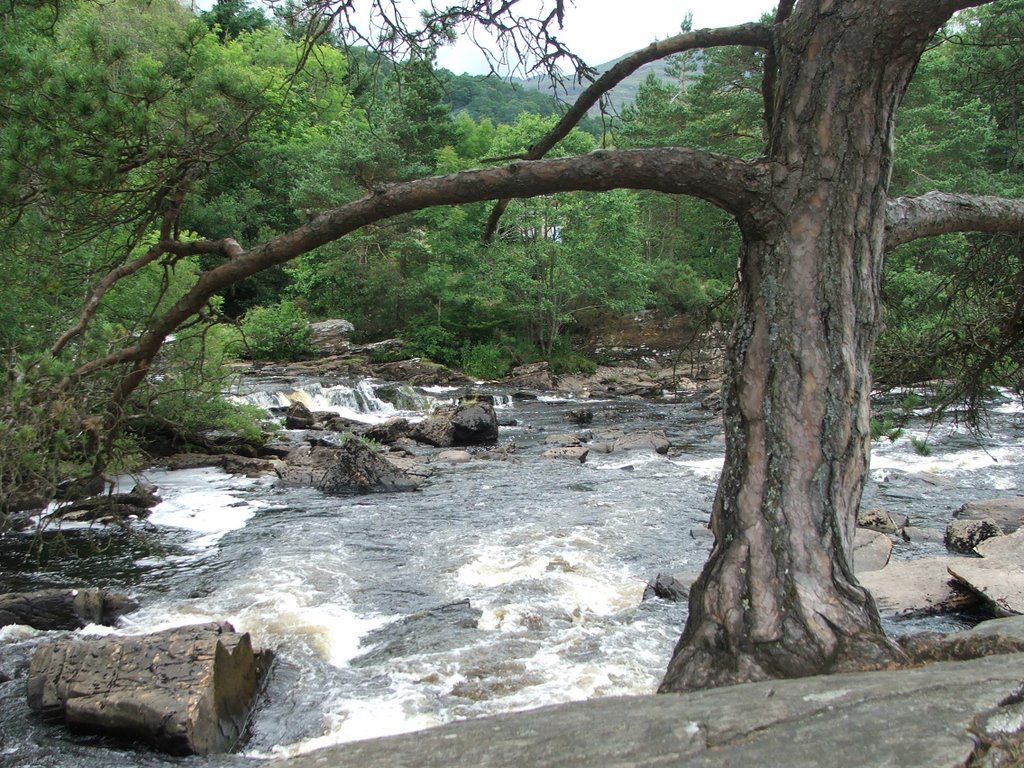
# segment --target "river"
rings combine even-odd
[[[724,447],[719,419],[693,395],[666,402],[515,400],[499,394],[503,442],[516,444],[513,460],[441,465],[419,493],[328,498],[310,489],[278,489],[270,479],[241,478],[210,469],[146,473],[165,499],[135,532],[90,532],[75,528],[0,537],[0,589],[11,590],[93,585],[127,590],[144,606],[114,630],[90,626],[77,634],[142,633],[188,623],[226,619],[278,654],[275,666],[241,754],[201,759],[209,765],[252,764],[256,758],[296,754],[335,743],[419,729],[455,720],[592,697],[652,692],[661,676],[685,618],[685,605],[640,600],[646,583],[658,574],[700,570],[711,543],[702,530],[708,519]],[[995,398],[986,433],[980,440],[949,419],[932,427],[919,415],[898,439],[876,442],[864,504],[904,513],[918,526],[942,530],[956,508],[968,500],[1014,495],[1024,486],[1024,431],[1018,404],[1006,392]],[[24,674],[35,645],[56,634],[9,626],[0,630],[0,669],[14,678],[0,685],[0,765],[18,767],[124,765],[157,766],[195,763],[199,758],[173,758],[79,733],[32,716],[25,703]],[[330,386],[318,382],[263,383],[243,393],[250,402],[277,406],[291,388],[313,406],[372,421],[422,408],[449,395],[444,391],[414,391],[368,382]],[[548,435],[579,430],[562,418],[582,404],[596,412],[592,428],[664,428],[674,447],[667,456],[645,453],[591,455],[584,464],[540,458]],[[898,543],[893,557],[908,558],[945,550],[940,544]],[[892,631],[958,627],[956,617],[909,624],[889,621]],[[932,455],[920,455],[911,439],[927,436]]]

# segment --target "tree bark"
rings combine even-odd
[[[769,153],[775,165],[772,202],[754,214],[761,226],[746,233],[739,271],[740,306],[729,350],[723,397],[726,434],[725,465],[711,515],[716,544],[701,576],[691,591],[689,618],[660,690],[676,691],[763,679],[892,666],[905,661],[902,653],[884,634],[871,596],[854,578],[852,552],[856,516],[868,463],[870,443],[870,356],[880,325],[880,286],[895,111],[924,47],[949,14],[934,3],[867,0],[804,2],[777,29],[775,53],[778,63]]]

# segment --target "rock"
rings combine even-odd
[[[453,444],[462,446],[495,444],[498,439],[498,428],[496,414],[492,403],[482,401],[472,402],[467,401],[457,407],[451,419],[453,431]]]
[[[554,388],[554,380],[547,362],[540,362],[515,367],[502,383],[509,388],[524,390],[550,390]],[[525,395],[527,393],[516,393]]]
[[[968,661],[942,663],[907,670],[840,674],[789,680],[776,680],[681,694],[598,698],[498,716],[461,721],[414,733],[345,744],[269,763],[268,768],[322,768],[408,766],[423,768],[568,768],[572,766],[700,766],[704,768],[771,765],[792,768],[819,768],[823,765],[940,768],[1007,764],[994,762],[993,744],[1009,751],[1021,747],[1020,681],[1024,678],[1024,654],[1011,654]]]
[[[79,629],[89,624],[99,624],[113,626],[121,616],[138,608],[138,603],[124,594],[91,588],[87,589],[50,589],[31,592],[0,594],[0,627],[15,624],[27,625],[40,630],[70,630]]]
[[[457,464],[468,463],[473,460],[473,456],[469,452],[462,450],[444,450],[432,459],[436,463],[450,463]]]
[[[546,445],[561,446],[577,446],[581,445],[581,438],[577,435],[562,433],[554,433],[546,436],[544,441]]]
[[[857,518],[857,526],[863,528],[886,533],[901,535],[908,522],[906,515],[892,514],[881,508],[859,510]]]
[[[699,526],[689,528],[689,534],[691,538],[697,541],[702,541],[712,543],[714,539],[714,532],[709,528],[705,526]]]
[[[311,338],[311,344],[321,357],[336,355],[349,351],[350,347],[349,338],[355,329],[351,322],[343,319],[329,319],[310,324]]]
[[[989,538],[1003,534],[1000,528],[994,521],[988,519],[958,519],[950,522],[947,526],[944,539],[946,546],[951,550],[959,552],[972,552],[976,545]]]
[[[1020,529],[1012,534],[996,536],[985,540],[976,545],[975,552],[988,560],[1000,560],[1012,564],[1024,564],[1024,529]]]
[[[656,597],[673,602],[687,602],[689,590],[695,578],[685,578],[681,579],[674,575],[658,574],[653,583],[648,583],[641,600],[648,600]]]
[[[414,426],[410,434],[415,440],[437,447],[467,446],[493,444],[497,442],[498,436],[497,418],[493,406],[483,402],[468,402],[453,408],[439,409],[428,418]]]
[[[473,385],[473,380],[444,366],[417,358],[407,360],[385,363],[373,366],[374,374],[377,378],[395,382],[404,382],[418,386],[452,386]]]
[[[998,525],[1004,533],[1012,533],[1024,524],[1024,496],[1009,498],[970,502],[959,508],[954,514],[954,518],[966,520],[992,520]]]
[[[595,443],[591,446],[595,452],[610,453],[636,450],[645,451],[653,451],[661,455],[666,454],[671,445],[663,430],[654,429],[633,433],[626,433],[619,430],[604,430],[597,432],[594,436]]]
[[[276,459],[243,457],[231,454],[227,454],[221,457],[220,465],[229,473],[249,477],[259,477],[265,475],[272,474],[280,461]]]
[[[892,540],[887,534],[863,528],[858,528],[855,533],[853,557],[855,574],[882,569],[888,564],[893,546]]]
[[[285,429],[313,429],[316,425],[316,421],[314,415],[306,405],[301,402],[294,402],[288,407],[285,419]]]
[[[916,543],[929,543],[944,544],[945,540],[945,536],[943,531],[929,528],[924,528],[913,526],[905,526],[902,530],[903,537],[908,541]]]
[[[565,459],[574,460],[584,464],[589,453],[589,449],[582,446],[564,446],[547,449],[542,455],[542,458],[555,459]]]
[[[270,652],[253,648],[248,634],[238,635],[228,623],[188,626],[150,635],[61,641],[40,646],[32,657],[27,684],[28,703],[33,710],[52,715],[60,714],[69,725],[136,739],[173,754],[209,754],[230,751],[242,735],[263,676],[272,660]]]
[[[357,439],[350,439],[334,451],[334,457],[314,487],[327,494],[411,491],[418,489],[424,479],[413,475]]]
[[[593,422],[594,416],[593,410],[586,408],[571,410],[563,414],[562,420],[568,422],[580,425],[587,425]]]
[[[122,522],[132,517],[141,518],[148,516],[150,509],[160,503],[162,499],[156,493],[156,486],[139,482],[130,493],[111,493],[79,500],[58,507],[51,516],[63,520],[77,522],[91,522],[114,523]]]
[[[386,445],[390,445],[407,436],[412,430],[412,426],[407,419],[400,417],[392,417],[382,423],[373,425],[362,432],[364,437]]]
[[[900,644],[915,663],[926,663],[940,661],[966,660],[999,654],[1024,652],[1024,615],[983,621],[971,629],[947,634],[934,632],[919,633],[897,639]]]
[[[987,608],[996,616],[1003,617],[1024,614],[1024,575],[1019,562],[1009,563],[999,560],[961,558],[948,566],[948,572],[961,584],[972,593],[981,598]]]
[[[962,588],[953,587],[947,568],[951,564],[964,562],[966,558],[940,557],[931,557],[908,561],[892,562],[883,569],[857,574],[861,585],[871,591],[881,612],[901,616],[930,615],[962,611],[979,604],[979,600]]]

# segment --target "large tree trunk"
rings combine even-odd
[[[689,618],[660,690],[671,691],[859,668],[876,668],[900,663],[903,653],[884,635],[870,594],[856,583],[851,546],[870,448],[870,356],[880,325],[879,295],[894,113],[922,49],[946,16],[935,3],[862,1],[818,3],[803,1],[780,31],[775,50],[779,64],[768,160],[775,165],[773,199],[745,230],[739,277],[740,305],[729,352],[724,396],[726,460],[711,518],[716,544],[701,577],[691,592]]]

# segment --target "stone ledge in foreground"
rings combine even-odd
[[[999,742],[1019,750],[1024,726],[1024,654],[1008,654],[961,662],[938,663],[910,670],[846,674],[750,684],[687,694],[600,699],[451,724],[430,730],[344,745],[269,764],[277,768],[342,768],[347,766],[409,768],[596,766],[622,768],[633,766],[891,766],[933,768],[970,764],[976,766],[1001,765]]]

